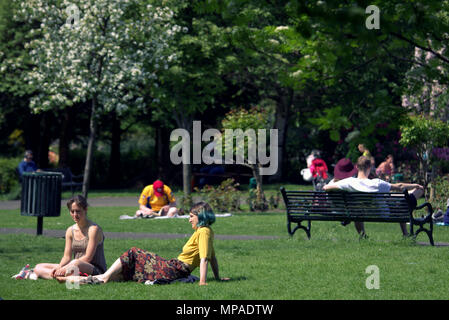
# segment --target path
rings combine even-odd
[[[93,207],[99,206],[104,207],[138,207],[138,197],[96,197],[94,198],[89,198],[88,201],[89,205]],[[20,210],[21,204],[21,200],[11,200],[7,201],[0,201],[0,210]],[[63,199],[61,202],[61,206],[62,208],[66,207],[66,202],[67,204],[68,199]]]
[[[105,232],[106,238],[119,239],[139,239],[152,238],[163,239],[186,238],[192,234],[180,234],[158,233],[144,233],[122,232]],[[93,207],[137,207],[137,197],[96,197],[94,198],[89,198],[88,201],[89,205]],[[244,235],[217,235],[214,237],[218,239],[235,240],[259,240],[276,239],[280,237],[272,236]],[[28,228],[0,228],[0,234],[18,234],[22,233],[36,235],[36,229]],[[0,210],[20,210],[21,203],[20,200],[15,200],[11,201],[0,201]],[[43,236],[62,238],[65,236],[65,230],[49,230],[43,229]],[[63,199],[60,204],[63,209],[66,205],[67,199]]]
[[[147,238],[166,239],[186,238],[191,236],[191,234],[183,234],[161,233],[145,233],[123,232],[104,232],[106,238],[117,239],[143,239]],[[280,237],[274,236],[243,235],[215,235],[215,239],[232,240],[270,240],[277,239]],[[23,233],[27,234],[36,235],[36,229],[28,228],[0,228],[0,234],[21,234]],[[48,230],[43,229],[43,236],[53,237],[58,238],[64,238],[65,234],[65,230]]]

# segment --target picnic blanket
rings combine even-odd
[[[447,224],[443,222],[436,222],[435,225],[442,226],[449,226],[449,224]]]
[[[176,215],[171,217],[165,216],[155,216],[139,217],[127,215],[122,215],[118,218],[121,220],[140,219],[149,219],[153,220],[158,219],[164,219],[181,218],[188,219],[189,217],[189,215]],[[229,217],[233,215],[230,213],[225,213],[223,214],[215,214],[216,217]]]

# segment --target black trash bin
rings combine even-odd
[[[62,180],[62,174],[54,172],[42,172],[23,173],[22,178],[21,214],[22,216],[35,216],[38,218],[37,225],[37,235],[41,235],[43,228],[43,217],[55,217],[60,216],[61,208]]]

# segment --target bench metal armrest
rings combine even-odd
[[[420,210],[424,208],[426,208],[428,213],[427,216],[426,216],[422,218],[414,218],[414,220],[426,222],[430,221],[431,222],[432,220],[433,208],[431,204],[427,202],[421,205],[416,207],[414,210]]]

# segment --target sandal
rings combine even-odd
[[[104,281],[97,278],[93,276],[89,275],[88,277],[80,281],[80,284],[100,284],[104,283]]]
[[[11,278],[16,279],[26,279],[30,272],[29,268],[29,264],[26,265],[26,266],[22,268],[20,272],[17,274],[12,276]]]

